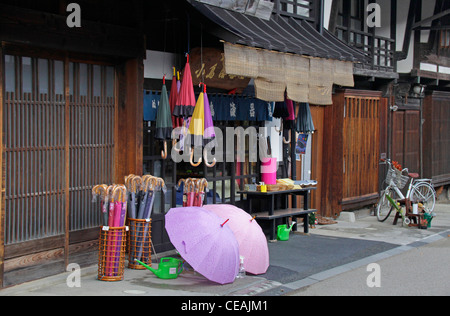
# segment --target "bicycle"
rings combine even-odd
[[[406,213],[399,206],[402,202],[406,205],[415,204],[421,205],[422,210],[432,216],[436,216],[433,212],[436,201],[436,193],[432,185],[432,181],[429,179],[418,179],[419,175],[416,173],[409,173],[408,169],[406,168],[400,170],[394,167],[390,159],[382,159],[381,161],[386,163],[388,166],[388,170],[385,182],[386,182],[387,186],[381,193],[376,211],[377,217],[380,222],[384,222],[391,214],[394,209],[401,215],[403,222],[408,226],[411,222],[407,215],[411,213],[407,208]],[[405,197],[401,191],[405,187],[409,180],[411,180]]]

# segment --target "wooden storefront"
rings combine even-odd
[[[85,266],[96,262],[97,241],[101,215],[97,205],[92,202],[91,186],[101,183],[123,183],[124,175],[142,172],[142,126],[134,122],[142,121],[142,101],[144,38],[141,32],[129,27],[83,20],[83,27],[72,29],[67,27],[65,7],[48,1],[40,3],[39,8],[22,3],[20,7],[0,3],[0,135],[3,140],[0,144],[2,172],[1,182],[0,235],[0,288],[63,272],[70,262]],[[111,3],[108,12],[124,14],[119,5]],[[96,9],[87,5],[83,9],[86,17]],[[131,21],[140,21],[131,12]]]
[[[423,176],[432,179],[435,186],[441,186],[450,184],[450,92],[434,91],[427,94],[424,100],[423,109],[423,118],[425,121],[423,133]]]
[[[321,185],[320,204],[318,209],[322,210],[322,215],[328,217],[337,217],[344,210],[358,208],[376,203],[379,196],[378,186],[380,150],[380,132],[381,110],[386,104],[386,100],[381,97],[381,91],[349,90],[339,90],[333,97],[333,105],[324,107],[322,141]]]

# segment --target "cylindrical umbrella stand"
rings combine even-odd
[[[136,259],[140,261],[149,266],[151,266],[151,219],[133,219],[129,218],[129,223],[130,231],[129,229],[128,248],[129,253],[128,256],[128,268],[133,269],[141,270],[146,269],[145,267],[136,262]]]
[[[102,226],[99,239],[99,250],[98,273],[98,280],[111,282],[122,281],[124,277],[124,273],[126,252],[126,232],[129,227],[116,227],[118,228]]]

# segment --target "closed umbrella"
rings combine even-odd
[[[299,105],[299,109],[296,127],[296,132],[304,134],[314,133],[315,129],[315,128],[312,117],[309,104],[307,103],[300,103]]]
[[[103,184],[101,185],[97,185],[93,187],[92,192],[94,198],[95,200],[97,196],[101,197],[101,208],[103,216],[103,226],[108,226],[108,219],[109,201],[107,193],[108,187],[107,185]]]
[[[210,106],[208,98],[206,91],[206,85],[202,83],[203,87],[202,91],[200,94],[195,107],[191,120],[189,127],[189,132],[191,136],[191,144],[196,145],[206,146],[207,144],[215,139],[214,127],[211,114]],[[212,167],[216,164],[216,160],[214,159],[213,163],[209,164],[207,160],[206,150],[204,150],[203,155],[205,163],[208,167]],[[191,150],[191,165],[198,166],[201,162],[201,158],[197,164],[192,163],[193,154],[193,150]]]
[[[171,242],[183,259],[187,261],[193,269],[211,281],[221,284],[233,283],[239,271],[239,247],[235,237],[229,226],[219,217],[213,213],[203,208],[197,207],[184,207],[182,208],[172,208],[165,216],[166,223],[165,227]]]
[[[179,96],[179,92],[181,85],[179,78],[177,81],[177,74],[176,69],[177,68],[173,67],[173,72],[174,70],[173,76],[170,93],[169,98],[169,102],[172,115],[172,122],[173,128],[181,127],[183,123],[183,122],[182,118],[173,116],[175,106]],[[178,74],[178,79],[179,77],[179,72]]]
[[[178,117],[187,118],[192,116],[196,104],[195,95],[193,87],[192,75],[190,66],[189,61],[189,54],[187,54],[187,60],[183,74],[183,78],[181,84],[179,95],[177,99],[176,104],[173,111],[173,116]]]
[[[246,272],[257,275],[266,273],[269,266],[269,254],[267,242],[265,235],[260,226],[248,213],[243,210],[232,205],[222,204],[218,205],[205,205],[204,208],[212,212],[224,220],[229,219],[228,224],[233,232],[239,245],[239,255],[244,257],[244,267]]]
[[[295,111],[293,101],[287,98],[287,94],[285,92],[285,98],[284,102],[276,102],[275,104],[275,108],[273,113],[273,117],[278,118],[280,118],[282,123],[281,125],[280,132],[282,132],[284,128],[288,129],[292,129],[294,127],[295,119]],[[291,133],[289,133],[289,139],[287,140],[283,137],[283,142],[288,145],[291,141]]]
[[[165,75],[163,81],[163,85],[161,93],[161,98],[157,113],[156,126],[155,137],[156,139],[164,141],[164,149],[161,155],[163,159],[167,159],[167,141],[171,140],[171,136],[173,128],[172,121],[170,106],[169,101],[167,90],[165,82]]]

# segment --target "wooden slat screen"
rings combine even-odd
[[[3,150],[6,168],[5,181],[5,244],[9,245],[48,237],[64,235],[66,231],[65,211],[69,202],[70,230],[82,230],[100,225],[100,214],[93,204],[90,192],[92,186],[98,183],[111,183],[113,176],[114,132],[114,67],[73,63],[66,67],[67,61],[30,57],[5,55],[5,92],[3,124],[4,138]],[[70,83],[70,120],[66,116],[67,102],[65,89]],[[66,180],[68,176],[70,185],[70,202],[66,200]],[[66,69],[70,69],[69,82],[65,81]],[[68,167],[66,160],[66,154],[70,155]],[[70,137],[66,137],[66,130],[70,131]],[[66,129],[66,124],[70,124],[70,129]],[[70,139],[70,148],[66,143]]]
[[[379,143],[379,139],[380,99],[356,96],[346,96],[345,101],[343,131],[344,131],[343,150],[344,155],[343,192],[343,199],[347,200],[369,195],[378,192]]]
[[[92,203],[92,187],[101,183],[109,184],[113,183],[113,171],[112,173],[114,146],[114,71],[112,67],[74,63],[70,63],[69,67],[71,92],[70,97],[70,164],[71,168],[70,179],[70,231],[96,227],[100,225],[100,213],[97,205]]]

